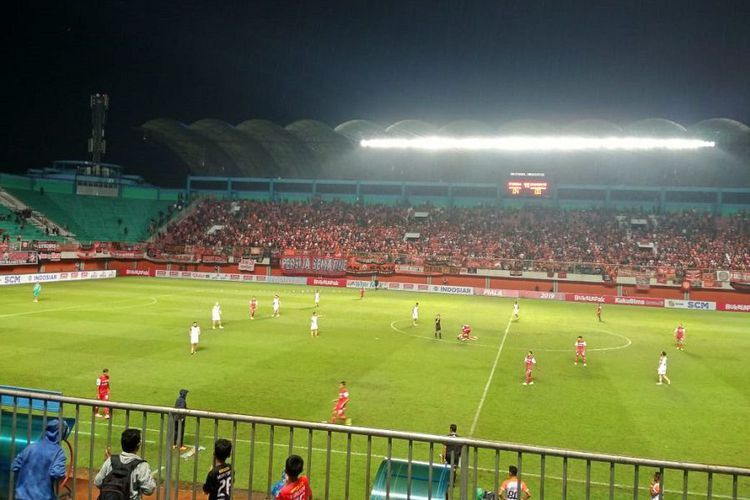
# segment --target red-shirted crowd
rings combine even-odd
[[[202,200],[184,219],[173,223],[156,235],[152,249],[157,251],[167,245],[194,245],[218,254],[240,254],[249,247],[259,247],[271,253],[290,249],[326,254],[358,255],[379,253],[392,261],[402,258],[439,262],[465,267],[514,268],[505,262],[514,259],[521,261],[524,269],[547,269],[550,263],[594,263],[623,266],[671,267],[677,269],[750,269],[750,214],[719,216],[691,211],[656,215],[633,211],[604,210],[565,210],[535,207],[522,209],[405,207],[315,201],[307,203],[272,202],[241,200]],[[556,264],[555,270],[567,270]]]

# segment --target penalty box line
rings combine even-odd
[[[493,364],[482,395],[477,408],[469,433],[469,437],[473,436],[484,404],[499,361],[500,356],[503,350],[504,345],[512,323],[513,317],[512,314],[508,321]]]

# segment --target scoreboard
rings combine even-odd
[[[511,172],[506,184],[506,195],[513,197],[547,197],[550,193],[550,183],[545,173],[537,172]]]

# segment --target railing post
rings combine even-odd
[[[459,460],[461,471],[460,491],[460,495],[461,500],[468,500],[469,474],[469,462],[468,447],[465,443],[462,447],[461,455],[459,455],[463,458]]]
[[[167,432],[166,439],[162,446],[165,452],[164,477],[164,500],[171,500],[171,491],[172,465],[173,455],[171,446],[175,439],[177,430],[176,427],[176,416],[172,413],[167,413]]]

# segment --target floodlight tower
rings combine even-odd
[[[106,152],[105,128],[106,119],[106,115],[109,105],[109,98],[107,94],[97,94],[90,95],[90,106],[92,114],[92,129],[91,136],[88,141],[88,151],[91,155],[92,162],[96,164],[100,163],[102,157]]]

